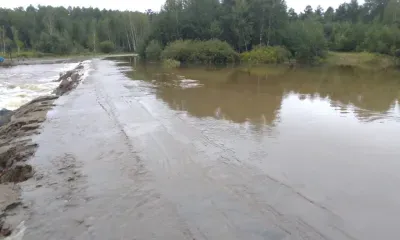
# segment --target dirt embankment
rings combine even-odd
[[[54,101],[62,95],[66,94],[77,86],[82,78],[83,64],[79,64],[76,68],[61,75],[59,79],[60,85],[53,91],[54,95],[43,96],[35,99],[19,108],[15,111],[9,111],[4,109],[0,111],[0,235],[6,236],[11,234],[12,224],[7,224],[7,213],[19,205],[19,188],[17,183],[24,181],[32,177],[34,172],[32,166],[26,162],[35,152],[38,146],[32,140],[32,136],[38,134],[41,125],[46,119],[47,113],[54,105]]]

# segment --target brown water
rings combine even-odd
[[[395,120],[399,118],[398,98],[400,98],[400,72],[383,72],[375,73],[352,69],[328,68],[300,69],[288,69],[284,67],[260,67],[251,69],[243,68],[183,68],[171,70],[166,70],[154,64],[138,65],[134,72],[128,72],[127,75],[134,80],[146,80],[155,86],[157,97],[166,102],[172,109],[185,111],[196,117],[211,117],[221,119],[230,120],[236,123],[258,123],[263,120],[261,125],[270,125],[277,122],[282,122],[280,118],[282,111],[293,111],[308,108],[312,111],[326,111],[338,114],[342,117],[349,117],[353,116],[362,122],[381,120]]]
[[[400,151],[399,72],[372,73],[349,69],[310,69],[260,68],[249,71],[238,68],[185,68],[165,70],[156,65],[141,65],[120,61],[94,60],[92,73],[76,90],[56,101],[57,106],[50,113],[37,140],[39,147],[31,163],[42,178],[25,182],[22,201],[29,203],[30,218],[26,223],[25,239],[85,239],[242,240],[297,240],[302,239],[357,240],[397,239],[400,234],[398,219],[400,215]]]
[[[359,236],[376,233],[371,239],[379,239],[382,235],[382,231],[388,231],[386,236],[398,231],[396,227],[400,213],[400,194],[396,191],[400,185],[400,113],[398,100],[400,96],[400,74],[396,71],[375,73],[351,69],[294,69],[265,67],[250,70],[241,68],[187,68],[164,70],[156,65],[136,65],[133,72],[126,69],[126,75],[153,94],[183,119],[190,122],[205,134],[231,151],[236,160],[242,164],[255,166],[263,172],[289,186],[302,195],[332,212],[342,220],[344,229],[348,226],[356,226]],[[287,213],[291,214],[303,211],[301,207],[289,209],[290,201],[284,203]],[[286,201],[280,195],[277,201]]]

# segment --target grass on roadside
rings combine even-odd
[[[18,53],[17,52],[13,52],[11,56],[12,56],[13,61],[15,59],[29,59],[44,58],[48,59],[49,58],[67,58],[71,57],[88,56],[98,56],[98,57],[111,55],[116,54],[133,54],[131,53],[109,53],[111,54],[100,53],[86,52],[88,51],[77,53],[68,54],[64,55],[60,55],[48,53],[44,53],[35,51],[22,51]],[[7,55],[4,56],[8,59],[10,57]]]

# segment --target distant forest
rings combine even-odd
[[[69,54],[89,52],[142,52],[150,42],[157,41],[162,47],[176,40],[203,40],[218,39],[226,42],[238,52],[249,51],[258,45],[273,46],[284,46],[289,49],[294,44],[314,45],[316,42],[328,50],[349,52],[356,51],[365,51],[394,55],[400,48],[400,0],[366,0],[364,4],[359,4],[357,0],[342,4],[336,9],[331,8],[325,9],[307,6],[303,12],[297,13],[283,0],[167,0],[160,11],[132,12],[125,11],[101,10],[96,8],[62,7],[43,6],[11,9],[0,8],[0,48],[2,52],[16,52],[33,51],[54,54]]]

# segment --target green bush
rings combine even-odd
[[[366,32],[364,40],[360,47],[362,50],[384,54],[393,54],[393,49],[397,49],[400,45],[400,30],[395,26],[382,26],[378,24],[373,24],[375,25],[370,26]]]
[[[199,41],[185,40],[178,40],[167,45],[162,54],[162,59],[173,59],[180,62],[187,63],[205,63],[222,64],[230,62],[234,62],[238,60],[239,56],[228,43],[218,40]]]
[[[150,42],[146,48],[145,53],[146,59],[149,60],[159,60],[161,55],[162,49],[162,48],[161,44],[157,41],[154,40]]]
[[[256,64],[271,64],[282,63],[289,59],[290,57],[290,53],[286,48],[278,46],[271,47],[271,46],[265,47],[267,46],[258,46],[249,51],[250,52],[245,52],[241,54],[241,59],[242,61]]]
[[[113,42],[111,41],[104,41],[99,44],[100,51],[107,54],[108,53],[110,53],[114,51],[115,47]]]
[[[289,25],[287,38],[286,41],[286,45],[292,54],[296,59],[299,63],[303,63],[310,64],[315,63],[326,57],[327,51],[327,42],[325,38],[322,24],[316,21],[309,19],[305,19],[307,20],[293,22]]]
[[[193,41],[189,40],[184,41],[182,40],[178,40],[168,44],[163,51],[161,55],[162,59],[173,59],[182,62],[186,62],[190,60],[192,52],[192,49]]]

